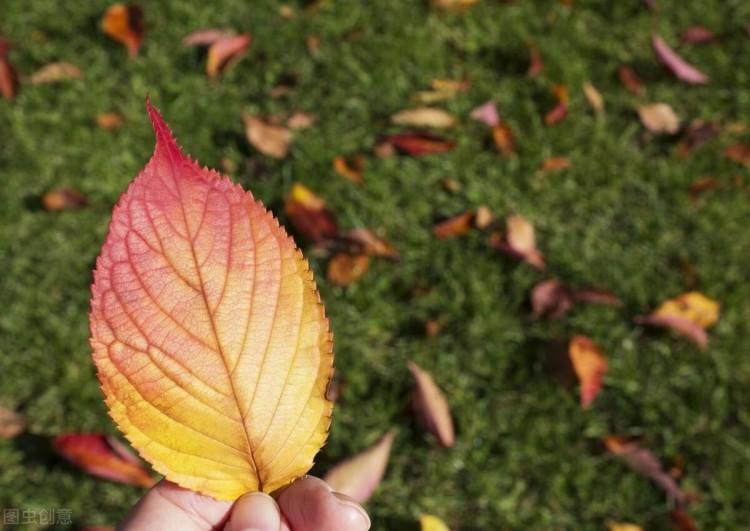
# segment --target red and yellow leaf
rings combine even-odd
[[[105,33],[113,39],[125,45],[131,57],[136,56],[144,36],[143,12],[140,6],[136,4],[128,4],[116,3],[108,8],[105,12],[102,19],[102,27]]]
[[[602,351],[592,340],[584,336],[575,336],[571,341],[569,347],[569,354],[573,368],[580,382],[580,401],[582,409],[587,409],[602,389],[602,378],[606,374],[608,367]]]
[[[338,225],[335,216],[326,208],[324,200],[300,183],[294,183],[291,192],[285,203],[285,211],[296,230],[303,236],[315,244],[337,235]]]
[[[216,172],[203,168],[183,154],[159,113],[149,103],[149,113],[157,136],[154,155],[118,202],[95,270],[90,314],[93,356],[111,417],[140,454],[171,481],[218,499],[231,500],[249,491],[272,492],[307,472],[327,435],[333,405],[324,396],[333,371],[332,343],[325,314],[309,265],[276,219],[249,193]]]

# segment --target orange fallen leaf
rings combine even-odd
[[[42,203],[45,209],[52,212],[57,212],[69,210],[77,210],[87,206],[87,201],[84,195],[78,190],[71,188],[61,188],[45,193],[42,197]]]
[[[327,271],[327,279],[329,283],[342,286],[351,284],[361,278],[369,268],[369,258],[365,255],[351,255],[343,252],[337,254],[332,257],[328,264]]]
[[[285,211],[295,229],[304,237],[314,243],[319,243],[336,235],[338,231],[338,226],[335,216],[326,208],[324,200],[300,183],[295,183],[285,203]]]
[[[601,390],[602,386],[602,380],[608,369],[607,363],[602,350],[590,339],[584,336],[574,336],[569,345],[569,353],[572,365],[580,383],[580,400],[581,408],[585,410],[589,407]]]
[[[735,162],[745,165],[750,165],[750,145],[731,145],[725,148],[724,153],[726,157]]]
[[[97,114],[96,119],[97,124],[101,129],[108,130],[117,128],[124,124],[124,118],[120,114],[113,112],[108,113],[103,113]]]
[[[10,62],[8,58],[8,53],[15,47],[9,42],[0,36],[0,92],[6,100],[10,100],[14,98],[16,93],[19,82],[17,71]]]
[[[231,36],[221,38],[215,41],[209,46],[206,66],[206,73],[211,77],[215,77],[232,66],[237,63],[246,52],[252,40],[250,35],[246,34]]]
[[[471,209],[463,213],[436,224],[433,228],[433,234],[437,237],[443,239],[453,238],[465,234],[474,228],[474,223],[475,213]]]
[[[544,71],[544,66],[538,46],[532,42],[528,42],[529,54],[529,65],[526,75],[531,78],[540,74]]]
[[[82,71],[77,67],[69,63],[60,62],[56,62],[45,65],[31,76],[30,81],[33,85],[37,85],[60,82],[69,79],[81,79],[83,75]]]
[[[630,523],[620,523],[612,521],[608,521],[607,526],[609,531],[643,531],[642,527],[638,525]]]
[[[470,87],[470,82],[463,80],[441,79],[436,79],[431,82],[432,90],[426,91],[421,91],[414,94],[411,99],[416,103],[431,104],[452,99],[455,97],[458,92],[467,91]]]
[[[594,86],[590,81],[585,81],[582,86],[584,93],[589,104],[596,114],[601,114],[604,110],[604,101],[602,96],[598,90]]]
[[[618,70],[618,75],[621,81],[628,91],[629,91],[637,96],[641,96],[645,90],[643,83],[630,66],[621,66]]]
[[[393,124],[414,127],[437,128],[448,128],[455,125],[455,118],[449,113],[440,109],[429,107],[419,107],[417,108],[401,111],[391,116],[390,120]]]
[[[427,514],[423,514],[419,516],[420,524],[420,531],[450,531],[449,527],[439,518],[436,516]]]
[[[415,157],[433,154],[438,154],[447,152],[451,150],[455,147],[455,142],[439,135],[433,133],[415,132],[408,132],[386,137],[385,141],[391,144],[400,151],[404,153]]]
[[[537,174],[542,175],[557,171],[558,171],[572,167],[572,162],[569,158],[565,157],[551,157],[544,160],[540,168],[537,172]]]
[[[131,57],[136,56],[144,36],[144,25],[142,8],[136,4],[125,4],[117,3],[109,7],[105,12],[102,19],[102,28],[107,35],[116,41],[126,46]]]
[[[282,159],[286,157],[291,147],[292,137],[291,131],[287,128],[269,123],[258,117],[243,113],[242,117],[245,124],[245,130],[248,141],[259,151],[265,155],[278,159]]]
[[[553,92],[558,101],[557,105],[545,115],[544,120],[547,125],[553,125],[563,120],[567,114],[568,110],[569,93],[567,87],[562,84],[557,84],[553,86]]]
[[[674,134],[678,132],[680,127],[680,121],[676,114],[670,105],[663,103],[654,103],[656,104],[642,105],[637,107],[637,112],[644,127],[650,131],[657,133],[661,133]]]
[[[435,437],[440,445],[444,447],[451,447],[455,442],[455,435],[453,423],[447,401],[444,394],[439,388],[430,375],[422,370],[415,362],[408,361],[407,365],[414,378],[416,386],[413,396],[412,404],[416,416],[425,429]]]
[[[356,184],[360,186],[364,184],[363,172],[364,168],[364,156],[361,154],[357,154],[348,160],[343,156],[337,156],[333,162],[333,167],[335,172]]]
[[[147,105],[156,136],[155,153],[119,200],[95,269],[90,318],[91,344],[98,375],[112,418],[142,457],[172,482],[220,500],[232,500],[249,491],[273,492],[306,473],[327,437],[333,405],[324,398],[333,370],[332,338],[310,267],[290,237],[260,202],[226,177],[205,168],[184,154],[156,109]]]
[[[348,495],[356,502],[363,503],[369,499],[381,481],[387,466],[393,441],[395,436],[395,431],[391,430],[375,445],[360,453],[334,466],[323,478],[335,491]]]
[[[148,488],[154,485],[156,481],[133,454],[115,438],[101,434],[89,434],[71,433],[57,436],[53,439],[52,444],[54,451],[67,460],[90,474],[116,482],[140,486]]]
[[[26,421],[20,414],[0,406],[0,438],[5,439],[13,438],[23,432],[26,427]]]
[[[433,7],[440,10],[447,11],[461,12],[475,4],[479,2],[479,0],[430,0]]]
[[[515,142],[513,133],[509,126],[504,122],[500,122],[497,126],[493,128],[492,133],[493,141],[497,147],[504,156],[512,156],[515,152]]]

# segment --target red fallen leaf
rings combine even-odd
[[[140,461],[119,442],[115,438],[101,434],[80,434],[73,433],[56,436],[51,443],[54,451],[67,460],[90,474],[117,482],[147,487],[154,486],[155,480],[143,466]]]
[[[721,181],[716,178],[704,178],[696,181],[690,185],[689,190],[689,196],[691,200],[695,200],[699,195],[709,190],[717,187],[721,185]]]
[[[641,80],[629,66],[621,66],[618,70],[618,75],[621,81],[628,91],[638,96],[643,95],[645,89]]]
[[[558,101],[558,104],[546,114],[544,120],[547,125],[552,125],[558,123],[567,115],[568,109],[569,94],[567,87],[563,84],[556,84],[553,88],[553,92]]]
[[[0,407],[0,438],[7,439],[13,438],[20,434],[26,428],[26,420],[19,414],[6,408]]]
[[[674,531],[697,531],[699,529],[692,519],[682,509],[676,508],[671,511],[671,516],[673,523],[675,527]]]
[[[415,380],[416,386],[413,397],[413,408],[416,415],[427,431],[432,434],[443,447],[452,447],[455,441],[453,422],[445,396],[435,383],[432,377],[412,361],[408,361],[407,365]]]
[[[259,117],[243,113],[242,118],[245,124],[246,137],[250,143],[263,154],[278,159],[282,159],[287,156],[291,147],[292,139],[292,134],[290,130],[281,126],[269,123]]]
[[[81,79],[83,75],[82,71],[77,67],[69,63],[60,62],[56,62],[45,65],[32,75],[30,79],[31,84],[36,85],[54,83],[69,79]]]
[[[364,166],[364,156],[361,154],[357,154],[348,160],[343,156],[337,156],[333,162],[333,167],[335,172],[356,184],[360,186],[364,184],[363,174]]]
[[[105,12],[102,19],[102,27],[105,33],[113,39],[125,45],[131,57],[136,56],[144,36],[143,10],[138,4],[124,4],[118,3],[109,7]]]
[[[570,168],[572,166],[572,162],[569,158],[563,157],[551,157],[544,160],[540,168],[536,173],[540,175],[547,174],[552,172]]]
[[[529,67],[527,71],[527,76],[532,77],[536,76],[540,74],[544,71],[544,65],[537,45],[533,42],[529,42],[528,45],[529,50],[530,62]]]
[[[493,140],[495,144],[504,156],[509,156],[515,154],[515,143],[514,136],[511,129],[505,122],[501,122],[499,125],[493,128],[492,133]]]
[[[515,258],[523,260],[540,270],[544,270],[546,267],[542,253],[536,247],[535,231],[533,226],[525,217],[518,215],[507,217],[506,224],[506,234],[504,235],[498,232],[492,234],[490,240],[491,244],[499,250]]]
[[[572,365],[580,383],[580,400],[581,408],[586,410],[600,392],[602,387],[602,380],[608,369],[608,367],[602,351],[592,340],[584,336],[574,336],[570,342],[569,347],[569,353]]]
[[[568,287],[556,280],[551,279],[537,284],[532,290],[530,298],[534,314],[538,317],[543,317],[551,319],[557,319],[562,317],[568,313],[573,307],[573,301],[571,293]]]
[[[437,237],[443,239],[453,238],[464,234],[470,231],[474,226],[475,213],[471,210],[467,211],[435,225],[433,228],[433,234]]]
[[[635,323],[669,328],[693,341],[697,345],[701,348],[706,348],[708,341],[707,333],[704,329],[684,317],[661,315],[650,315],[646,316],[636,316],[632,319]]]
[[[336,235],[338,231],[338,227],[336,219],[332,213],[328,211],[323,200],[301,184],[295,183],[285,203],[285,211],[296,230],[304,237],[314,243],[319,243]]]
[[[573,294],[573,300],[577,303],[581,302],[613,306],[618,307],[622,305],[622,303],[615,295],[610,292],[603,290],[587,288],[577,290]]]
[[[607,436],[605,440],[605,444],[609,451],[624,461],[629,467],[642,476],[650,480],[663,490],[677,505],[684,505],[686,498],[685,493],[681,491],[672,477],[666,473],[659,462],[649,450],[640,448],[636,442],[621,436]]]
[[[204,28],[205,29],[198,30],[190,34],[183,38],[182,44],[186,46],[195,45],[202,45],[207,46],[212,44],[218,40],[234,36],[235,34],[234,30],[230,29]]]
[[[0,36],[0,91],[5,99],[10,100],[14,98],[17,90],[19,80],[17,72],[6,56],[15,47],[9,42]]]
[[[711,31],[704,27],[700,26],[685,28],[681,35],[681,43],[685,44],[700,45],[708,44],[715,41],[715,35]]]
[[[376,235],[367,228],[354,228],[339,233],[336,238],[336,242],[345,246],[348,252],[355,254],[364,254],[372,256],[388,258],[395,261],[400,260],[400,253],[391,243]]]
[[[455,142],[442,136],[433,133],[419,132],[407,132],[401,134],[386,136],[385,141],[393,145],[400,151],[408,155],[416,157],[426,155],[444,153],[452,150],[455,146]]]
[[[52,212],[57,212],[69,210],[77,210],[87,206],[87,201],[84,195],[78,190],[71,188],[62,188],[45,193],[42,197],[42,203],[45,209]]]
[[[666,44],[658,34],[652,34],[652,47],[658,59],[673,75],[689,84],[705,84],[709,79],[706,75],[699,71],[689,64],[679,56],[670,48]]]
[[[221,38],[215,41],[209,46],[208,55],[206,66],[206,72],[211,77],[215,77],[238,62],[240,58],[244,55],[252,40],[250,35],[245,34]]]
[[[327,271],[327,279],[329,283],[342,286],[351,284],[363,276],[369,268],[369,258],[365,255],[351,255],[347,253],[338,253],[332,257],[328,264]]]
[[[498,127],[500,125],[500,121],[495,102],[493,100],[489,100],[471,111],[470,116],[473,119],[481,122],[492,128]]]
[[[725,148],[724,153],[726,157],[735,162],[746,165],[750,165],[750,145],[731,145]]]
[[[685,158],[690,152],[717,137],[719,132],[718,127],[714,124],[709,122],[705,122],[701,120],[693,120],[686,129],[678,146],[678,153],[681,158]]]
[[[364,451],[334,466],[323,478],[335,491],[343,493],[349,496],[358,503],[363,503],[368,500],[381,481],[388,463],[392,443],[395,436],[395,431],[391,430],[375,445]]]
[[[124,118],[118,113],[111,112],[109,113],[101,113],[96,116],[96,120],[97,126],[104,130],[108,130],[117,128],[124,124]]]

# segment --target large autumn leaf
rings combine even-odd
[[[333,405],[324,396],[333,371],[332,339],[313,276],[299,250],[274,217],[251,194],[214,171],[203,168],[183,154],[157,110],[147,105],[156,136],[155,154],[118,201],[94,275],[91,322],[93,356],[111,416],[139,453],[171,481],[218,499],[231,500],[249,491],[273,492],[307,472],[327,435]]]

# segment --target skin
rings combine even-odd
[[[298,480],[275,495],[275,499],[267,494],[258,492],[245,494],[234,502],[218,501],[163,480],[151,489],[134,507],[119,527],[119,531],[146,531],[168,529],[179,529],[183,531],[305,531],[332,530],[365,531],[370,528],[370,520],[363,508],[346,495],[334,492],[328,484],[317,478],[309,476]]]

